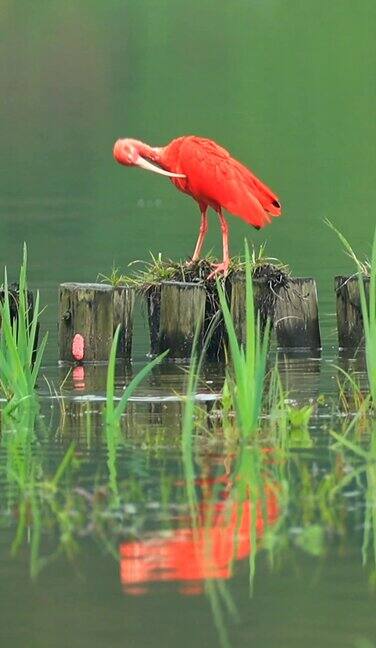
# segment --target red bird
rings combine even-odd
[[[270,222],[272,216],[280,216],[281,207],[278,197],[246,167],[231,156],[228,151],[211,140],[195,136],[184,136],[173,140],[166,147],[151,147],[138,140],[130,139],[118,139],[114,145],[113,154],[118,162],[126,166],[137,166],[169,177],[176,188],[194,198],[199,205],[201,213],[201,222],[199,234],[192,260],[196,261],[199,257],[208,228],[207,213],[209,205],[217,212],[222,232],[223,244],[223,262],[215,265],[210,277],[222,272],[226,275],[229,267],[228,234],[228,226],[222,212],[223,208],[259,229]]]

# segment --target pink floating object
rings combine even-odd
[[[73,358],[77,361],[79,361],[83,360],[84,356],[84,348],[85,344],[83,336],[81,334],[77,333],[74,337],[72,343],[72,354]]]

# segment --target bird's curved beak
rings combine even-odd
[[[184,178],[187,177],[183,174],[175,173],[167,171],[153,164],[140,156],[136,160],[135,165],[139,167],[165,176],[179,178]]]

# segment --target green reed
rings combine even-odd
[[[0,385],[1,391],[6,398],[8,402],[2,414],[11,414],[23,401],[32,399],[35,394],[35,389],[47,340],[47,333],[43,338],[37,351],[35,351],[40,313],[39,308],[39,292],[37,292],[34,306],[31,313],[28,302],[27,287],[27,252],[26,245],[24,245],[23,254],[23,260],[20,271],[19,282],[18,306],[17,321],[12,319],[9,299],[13,299],[9,293],[7,273],[5,269],[4,284],[4,299],[0,306],[1,331],[0,342]]]
[[[346,488],[355,483],[358,489],[364,492],[365,500],[362,551],[362,558],[363,566],[370,564],[372,569],[371,578],[371,584],[375,589],[376,579],[376,509],[375,505],[376,495],[376,424],[371,420],[369,432],[367,436],[368,447],[363,443],[358,443],[353,440],[357,427],[362,424],[363,411],[359,411],[341,434],[330,431],[336,442],[333,447],[336,451],[343,449],[347,450],[351,459],[352,470],[347,470],[344,477],[336,485],[331,494],[332,499],[339,493],[344,492]]]
[[[105,422],[108,427],[114,424],[118,424],[122,416],[126,409],[129,399],[135,390],[144,379],[152,370],[158,364],[167,356],[168,350],[161,354],[150,362],[140,370],[125,389],[118,403],[115,405],[115,379],[116,355],[121,326],[119,325],[116,330],[114,336],[110,352],[107,374],[106,389],[106,393]]]
[[[1,448],[5,461],[0,467],[0,475],[6,484],[0,499],[0,518],[2,523],[10,517],[17,520],[15,533],[11,546],[11,555],[16,556],[26,541],[30,548],[30,575],[34,579],[46,564],[63,551],[68,555],[72,555],[73,533],[73,515],[69,502],[62,497],[62,482],[74,462],[74,444],[70,445],[52,476],[49,457],[44,455],[43,446],[38,439],[35,428],[41,423],[37,409],[31,399],[24,399],[22,407],[17,408],[17,417],[4,416],[2,425]],[[47,557],[42,557],[41,546],[42,535],[52,526],[57,527],[59,540],[56,552]]]
[[[362,314],[365,340],[366,360],[367,371],[372,401],[375,408],[376,406],[376,228],[373,241],[372,255],[370,269],[369,304],[367,302],[364,285],[363,276],[358,269],[358,276]]]
[[[255,316],[251,264],[249,251],[247,243],[245,249],[246,303],[246,338],[244,346],[238,342],[234,324],[224,289],[218,280],[217,283],[218,294],[228,336],[228,343],[229,363],[226,375],[227,386],[231,394],[235,412],[236,422],[243,439],[255,434],[258,428],[263,402],[266,365],[270,334],[270,321],[267,322],[264,330],[262,332],[259,315]]]
[[[363,262],[358,259],[350,244],[341,232],[339,232],[329,220],[325,222],[338,236],[346,252],[353,261],[356,267],[359,285],[361,309],[364,329],[365,348],[367,372],[372,402],[374,407],[376,407],[376,228],[374,234],[371,261],[367,260]],[[369,301],[367,300],[365,291],[364,282],[364,277],[369,277]]]
[[[159,364],[168,353],[168,350],[155,358],[139,371],[126,388],[117,404],[115,400],[115,379],[116,355],[121,326],[119,324],[115,332],[110,352],[107,374],[106,389],[106,404],[104,412],[104,418],[106,439],[108,455],[108,461],[107,461],[110,478],[110,488],[116,499],[115,505],[118,501],[117,474],[116,465],[117,449],[119,444],[120,434],[120,420],[127,407],[129,399],[138,386],[157,364]]]

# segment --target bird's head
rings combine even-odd
[[[170,177],[177,177],[184,178],[185,176],[181,174],[171,172],[152,163],[150,160],[158,163],[159,159],[160,149],[156,148],[152,148],[145,144],[137,140],[127,138],[125,139],[118,139],[115,143],[113,150],[113,155],[116,161],[125,166],[135,166]]]
[[[118,139],[115,143],[113,150],[113,155],[116,161],[123,165],[128,166],[137,166],[138,159],[140,156],[139,150],[140,148],[139,144],[140,144],[137,140],[129,139]]]

